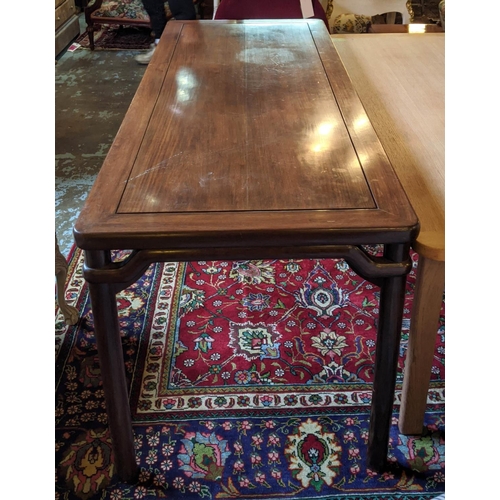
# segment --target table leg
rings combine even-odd
[[[116,295],[112,285],[89,283],[89,290],[94,321],[94,326],[107,412],[114,454],[114,461],[118,477],[125,482],[132,482],[137,478],[138,468],[135,458],[134,442],[124,363],[118,318]],[[109,252],[93,251],[85,251],[85,257],[86,263],[89,267],[98,268],[109,262]]]
[[[406,275],[392,278],[385,278],[381,285],[380,308],[376,350],[374,378],[367,457],[367,466],[376,471],[382,471],[386,464],[391,423],[393,411],[395,387],[397,371],[406,279]],[[395,261],[402,262],[409,251],[408,245],[386,245],[385,256]]]
[[[421,434],[423,430],[424,416],[427,403],[427,396],[435,348],[437,331],[442,303],[445,277],[445,263],[441,261],[434,261],[420,256],[419,261],[412,313],[409,340],[404,373],[402,399],[399,420],[399,429],[402,434]]]

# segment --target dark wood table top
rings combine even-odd
[[[398,243],[411,241],[419,227],[416,217],[369,120],[321,20],[288,21],[170,21],[77,221],[74,233],[77,246],[88,250],[228,247],[297,246],[345,243]]]

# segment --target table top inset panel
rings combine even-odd
[[[119,213],[177,212],[375,208],[374,202],[307,24],[276,26],[273,30],[263,31],[260,24],[217,24],[206,29],[203,24],[187,24],[182,29],[118,210]]]

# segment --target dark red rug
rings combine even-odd
[[[344,261],[324,260],[208,261],[152,265],[138,282],[117,295],[119,316],[140,477],[136,484],[124,484],[113,478],[114,466],[87,287],[82,275],[82,254],[78,250],[71,257],[66,299],[78,309],[81,320],[68,328],[56,308],[56,500],[107,500],[174,498],[190,499],[217,498],[276,500],[423,500],[432,499],[444,491],[445,454],[444,439],[444,304],[436,341],[434,362],[423,435],[406,437],[398,432],[397,421],[418,258],[413,254],[414,268],[408,276],[393,423],[390,434],[389,467],[380,475],[365,466],[380,289],[356,275]]]

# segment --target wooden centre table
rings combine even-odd
[[[406,276],[411,268],[410,248],[419,231],[418,220],[353,87],[322,20],[281,21],[175,21],[168,24],[74,228],[75,242],[85,252],[84,277],[88,281],[109,424],[118,476],[128,482],[137,475],[132,426],[117,312],[116,293],[135,282],[152,262],[230,259],[343,258],[360,275],[381,287],[367,466],[380,471],[386,462],[394,396]],[[126,261],[112,261],[112,249],[132,250]],[[372,256],[364,245],[383,244],[383,256]]]
[[[421,230],[413,245],[420,257],[412,311],[408,348],[404,372],[403,387],[398,429],[404,434],[422,434],[424,418],[445,282],[445,33],[412,33],[403,34],[330,35],[334,44],[389,158],[418,216]],[[381,30],[393,28],[386,25],[379,25]]]

